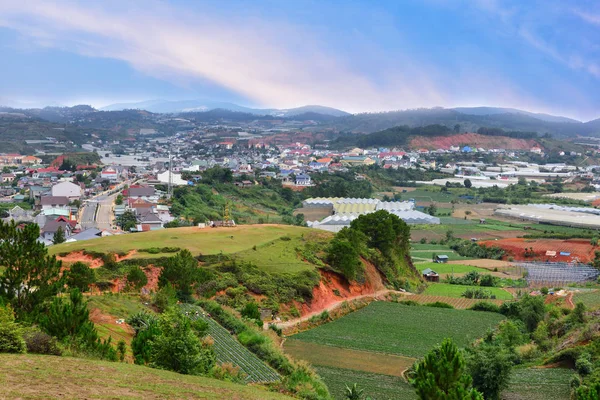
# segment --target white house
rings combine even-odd
[[[79,185],[69,182],[62,182],[57,184],[52,187],[51,192],[52,196],[62,196],[66,197],[71,200],[79,199],[82,195],[82,189]]]
[[[176,173],[172,172],[171,175],[171,181],[174,186],[188,185],[187,181],[181,178],[181,174]],[[169,172],[167,169],[167,171],[160,173],[157,174],[157,180],[161,182],[161,183],[168,184],[169,182]]]
[[[295,183],[298,186],[311,186],[311,178],[309,175],[305,174],[300,174],[296,176]]]
[[[117,181],[119,176],[118,171],[114,168],[109,166],[101,171],[101,178],[104,179],[108,180],[111,182]]]

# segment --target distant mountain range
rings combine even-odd
[[[277,118],[302,121],[311,120],[320,122],[319,126],[306,127],[311,130],[328,129],[332,132],[351,133],[372,133],[400,126],[415,127],[433,125],[442,125],[460,132],[476,132],[480,127],[499,128],[508,131],[533,132],[540,134],[548,133],[556,137],[600,136],[600,119],[584,122],[561,116],[530,112],[512,108],[488,107],[428,108],[397,111],[351,114],[334,108],[312,105],[289,109],[261,109],[245,107],[232,103],[203,100],[187,100],[179,101],[151,100],[146,102],[113,104],[100,110],[81,105],[70,107],[18,108],[0,107],[0,113],[19,113],[57,123],[78,121],[82,126],[107,128],[117,120],[126,125],[132,120],[139,120],[145,118],[144,114],[148,115],[161,113],[176,114],[199,121],[234,121],[238,122]]]
[[[307,113],[313,113],[337,117],[350,115],[349,113],[333,108],[316,105],[310,105],[289,109],[259,109],[242,106],[233,103],[204,100],[192,100],[170,101],[158,99],[135,103],[122,103],[114,104],[101,108],[102,111],[116,111],[128,109],[140,109],[155,113],[171,113],[194,112],[202,112],[216,109],[220,109],[257,115],[269,115],[279,117],[290,117]]]

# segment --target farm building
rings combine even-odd
[[[447,263],[449,259],[450,258],[446,255],[436,255],[435,258],[435,262],[438,263]]]
[[[423,278],[427,281],[434,282],[439,282],[439,274],[433,270],[429,268],[428,268],[422,271]]]

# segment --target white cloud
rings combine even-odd
[[[550,111],[533,96],[528,94],[511,80],[494,71],[482,71],[468,62],[457,71],[445,70],[443,65],[426,64],[409,54],[395,54],[389,60],[385,51],[379,59],[377,44],[366,41],[356,44],[361,50],[344,58],[322,45],[328,39],[320,36],[324,32],[310,31],[306,27],[270,20],[213,15],[208,11],[202,14],[176,8],[165,3],[144,1],[84,3],[66,1],[22,0],[18,2],[0,0],[0,26],[14,29],[42,46],[73,52],[86,56],[122,60],[143,73],[184,86],[191,85],[197,80],[209,81],[238,93],[264,106],[291,107],[309,104],[329,105],[353,112],[439,106],[459,106],[476,102],[507,107],[524,107],[537,111]],[[478,0],[478,6],[507,23],[516,16],[515,10],[501,7],[499,2],[492,0]],[[551,48],[530,35],[529,40],[532,45],[560,60],[565,60]],[[373,69],[367,73],[361,72],[357,62],[372,58]],[[595,68],[578,59],[571,59],[570,63],[593,72]]]

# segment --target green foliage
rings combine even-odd
[[[158,330],[161,332],[151,340],[151,350],[150,365],[157,368],[169,370],[184,374],[207,374],[215,364],[216,360],[214,352],[210,346],[202,343],[197,333],[193,328],[191,320],[178,310],[171,309],[161,315],[158,321]]]
[[[157,307],[159,311],[163,312],[172,306],[176,304],[177,300],[177,292],[173,286],[169,282],[156,292],[153,298],[153,305]]]
[[[62,353],[57,343],[56,339],[42,331],[41,331],[36,328],[30,328],[24,333],[23,337],[25,341],[28,353],[50,355],[60,356]]]
[[[359,388],[357,384],[358,383],[355,383],[350,387],[346,385],[346,389],[345,398],[348,400],[359,400],[363,399],[363,397],[364,389]]]
[[[0,296],[11,304],[19,319],[26,319],[32,317],[31,313],[46,300],[56,295],[64,285],[65,280],[60,271],[62,263],[53,256],[48,256],[45,245],[37,241],[39,234],[39,227],[33,223],[20,228],[13,222],[7,223],[0,221],[0,264],[6,268],[0,279]]]
[[[442,342],[441,346],[437,347],[425,356],[423,360],[416,364],[414,377],[411,383],[415,388],[418,398],[424,400],[464,400],[468,399],[477,400],[483,400],[483,396],[477,390],[472,387],[472,378],[467,372],[465,360],[463,355],[450,339],[447,339]]]
[[[116,223],[121,229],[125,231],[129,231],[134,228],[135,228],[138,222],[137,223],[137,218],[136,214],[132,211],[128,210],[129,211],[126,211],[121,215],[116,218]]]
[[[52,239],[53,244],[57,244],[64,243],[66,240],[65,233],[63,228],[59,226],[53,236],[53,241]]]
[[[4,306],[0,306],[0,353],[26,353],[26,344],[23,335],[23,329],[19,324],[15,322],[15,318],[14,313],[10,305]]]
[[[96,282],[96,275],[94,270],[90,268],[88,264],[81,262],[76,262],[71,265],[67,274],[66,275],[66,281],[67,285],[71,288],[78,288],[81,292],[85,292],[89,290],[89,286]]]
[[[122,194],[118,194],[115,199],[115,205],[122,205],[123,203],[123,196]]]
[[[480,311],[493,312],[500,313],[500,307],[497,305],[493,303],[482,301],[476,303],[468,309],[471,310],[476,311]]]
[[[176,289],[179,300],[186,302],[191,301],[193,290],[193,286],[201,281],[202,277],[202,272],[198,266],[198,262],[188,250],[181,250],[176,256],[168,258],[165,263],[159,277],[158,284],[161,289],[169,283]]]
[[[148,282],[147,276],[141,268],[137,266],[132,266],[128,273],[126,278],[129,285],[131,285],[134,289],[138,290],[145,286]]]
[[[261,314],[257,303],[253,302],[248,302],[243,308],[241,311],[241,316],[257,321],[262,327],[261,318]]]
[[[44,315],[40,316],[39,322],[41,327],[49,334],[60,340],[72,337],[77,337],[83,332],[94,329],[93,324],[89,319],[89,313],[87,306],[79,289],[75,288],[71,290],[68,302],[62,298],[55,298]]]
[[[483,344],[471,350],[467,362],[467,369],[473,380],[473,387],[480,392],[486,400],[498,400],[502,391],[508,387],[512,366],[511,355],[501,347],[497,346]]]
[[[337,236],[331,241],[329,246],[326,251],[327,253],[327,261],[331,267],[341,272],[345,276],[348,281],[356,281],[357,273],[362,264],[359,257],[360,256],[359,249],[348,240],[341,238]]]
[[[117,345],[117,352],[119,359],[120,362],[123,362],[125,358],[126,352],[126,343],[124,340],[120,340]]]
[[[430,307],[443,308],[450,309],[454,309],[454,307],[453,306],[449,304],[444,302],[437,301],[435,302],[425,304],[425,306]]]

